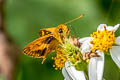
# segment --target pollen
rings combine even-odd
[[[106,28],[105,26],[105,30],[101,31],[94,32],[92,35],[91,33],[91,37],[93,37],[93,40],[89,42],[93,45],[93,48],[91,49],[93,53],[94,52],[97,50],[104,51],[108,52],[107,51],[112,48],[112,46],[115,42],[115,38],[116,40],[115,36],[114,31],[110,31],[106,30]]]
[[[53,61],[54,59],[54,63],[53,67],[55,67],[55,70],[61,70],[63,68],[66,61],[67,60],[65,56],[64,52],[62,48],[58,48],[56,51],[56,57],[52,57]]]

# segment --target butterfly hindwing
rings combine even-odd
[[[55,28],[49,28],[45,29],[41,29],[39,32],[39,36],[41,37],[49,34],[53,34],[53,33],[55,30]]]

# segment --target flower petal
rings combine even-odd
[[[98,30],[103,31],[104,30],[104,26],[108,26],[105,24],[100,24],[97,29],[98,32]]]
[[[113,26],[115,27],[111,26],[106,27],[107,30],[112,31],[113,29],[114,32],[119,28],[120,24],[116,24],[118,25]]]
[[[115,43],[116,45],[120,45],[120,35],[118,38],[117,36]]]
[[[114,26],[113,30],[116,31],[120,26],[120,24],[118,24]]]
[[[81,38],[80,37],[79,42],[82,43],[87,40],[91,39],[91,37],[87,37],[83,38]]]
[[[65,64],[65,68],[68,73],[72,79],[73,80],[86,80],[85,76],[83,71],[79,71],[74,68],[76,67],[71,66],[71,63],[67,62]],[[69,79],[68,78],[68,80],[69,80]]]
[[[85,53],[90,53],[91,52],[92,44],[89,42],[93,39],[91,37],[87,39],[86,38],[86,42],[85,40],[83,44],[82,43],[80,50],[81,48],[81,52],[82,54]]]
[[[101,56],[99,57],[94,57],[90,59],[88,71],[89,76],[89,80],[102,80],[103,73],[104,69],[104,53],[103,52],[97,51],[97,53]]]
[[[110,53],[113,60],[117,65],[120,69],[120,46],[113,46],[111,50],[110,48]]]
[[[64,80],[72,80],[72,79],[66,70],[64,66],[62,69],[62,73],[64,77]]]

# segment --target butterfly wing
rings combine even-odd
[[[39,32],[39,36],[41,37],[46,35],[51,34],[55,31],[56,28],[47,28],[45,29],[41,29]]]
[[[56,38],[53,38],[55,37],[51,35],[47,35],[42,37],[41,37],[35,40],[29,44],[24,48],[24,53],[29,56],[31,56],[37,58],[43,58],[42,64],[43,63],[49,53],[54,50],[57,45],[58,45],[58,40],[57,42]]]

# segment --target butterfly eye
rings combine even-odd
[[[63,33],[62,29],[60,28],[58,32],[61,33]]]

